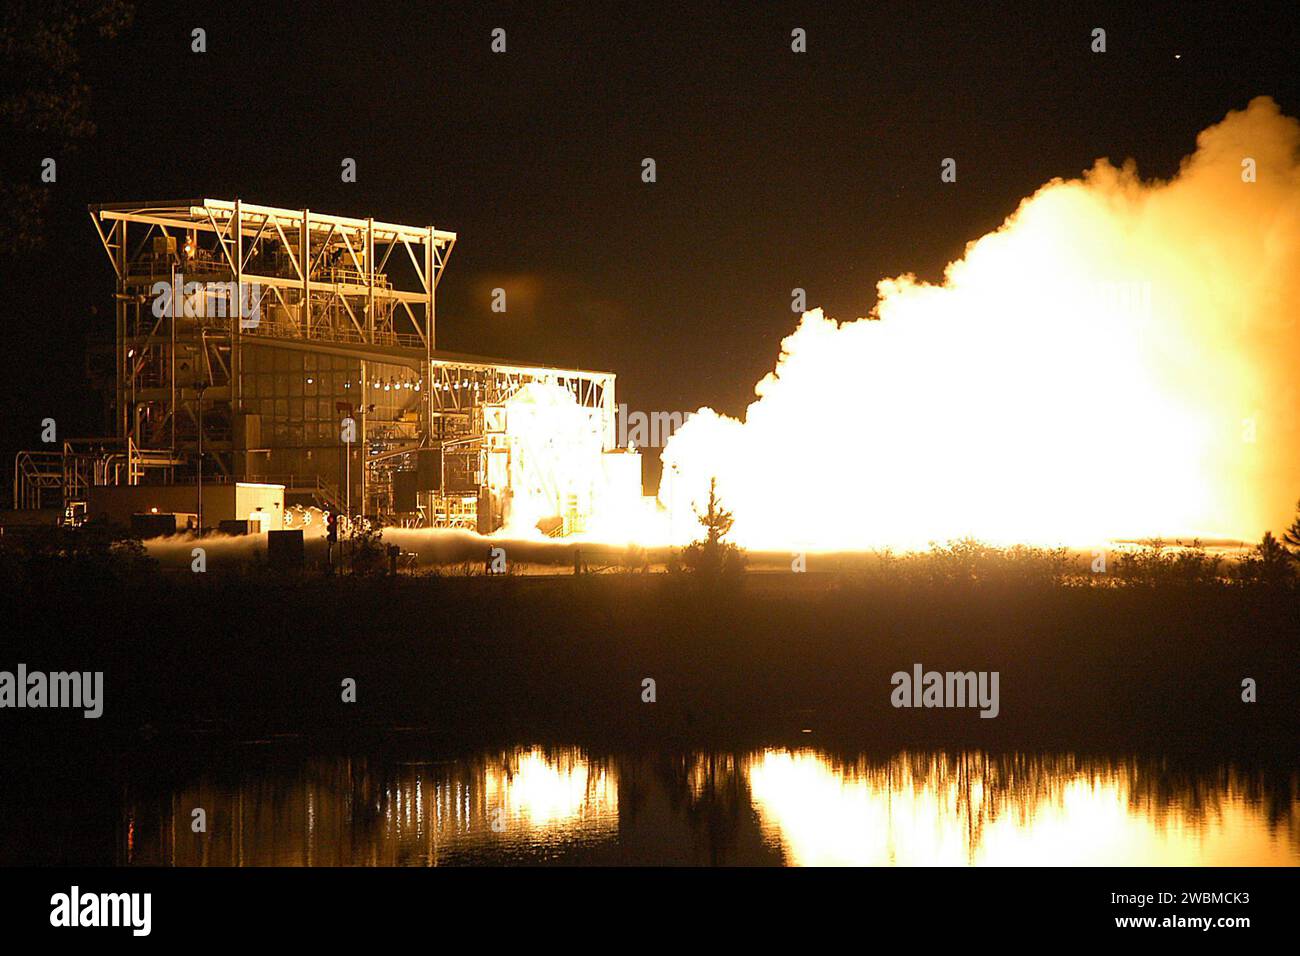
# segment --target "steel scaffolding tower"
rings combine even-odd
[[[607,450],[616,447],[613,373],[558,369],[442,352],[435,348],[437,289],[457,235],[428,226],[412,226],[211,199],[92,205],[89,214],[116,276],[114,437],[134,455],[127,479],[135,484],[156,468],[166,481],[191,480],[198,471],[217,480],[275,481],[323,506],[425,524],[454,523],[440,473],[438,495],[422,483],[417,508],[398,507],[392,474],[415,471],[416,452],[448,446],[462,450],[483,432],[483,406],[504,401],[525,384],[539,380],[566,388],[598,417]],[[485,471],[471,466],[467,482]]]

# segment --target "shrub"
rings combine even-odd
[[[367,526],[363,526],[354,531],[348,542],[351,552],[351,569],[354,576],[371,576],[385,574],[388,563],[385,545],[382,540],[382,530]]]
[[[1224,580],[1224,562],[1221,557],[1210,555],[1199,540],[1193,540],[1189,546],[1171,546],[1159,539],[1144,542],[1139,549],[1118,552],[1115,562],[1116,579],[1124,585],[1150,587],[1164,585],[1200,585],[1220,583]]]

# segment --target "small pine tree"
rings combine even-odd
[[[704,537],[691,543],[682,551],[682,563],[686,570],[702,577],[713,578],[738,576],[745,566],[745,559],[742,550],[733,543],[722,541],[734,525],[734,515],[723,508],[717,494],[716,477],[711,479],[707,508],[703,513],[696,509],[696,516],[705,531]]]
[[[1282,542],[1295,561],[1300,562],[1300,502],[1297,502],[1297,514],[1295,519],[1282,535]]]
[[[1281,584],[1290,580],[1291,572],[1292,555],[1270,532],[1266,532],[1260,544],[1256,546],[1254,556],[1257,562],[1258,577],[1262,582],[1272,584]]]
[[[1268,564],[1277,564],[1286,557],[1286,551],[1270,531],[1266,531],[1261,541],[1256,547],[1257,556]]]
[[[732,513],[722,508],[721,503],[717,495],[716,482],[716,476],[710,480],[710,489],[707,509],[703,514],[696,510],[697,519],[706,530],[705,543],[713,547],[717,547],[722,539],[729,533],[734,524],[734,517]]]

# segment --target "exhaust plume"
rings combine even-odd
[[[1079,179],[1049,181],[993,232],[972,242],[935,285],[907,275],[881,280],[870,317],[840,324],[813,309],[784,342],[775,370],[758,383],[743,422],[702,409],[666,445],[660,494],[679,540],[695,532],[692,509],[704,501],[714,475],[722,501],[735,515],[734,538],[744,546],[801,550],[892,546],[909,548],[968,535],[993,543],[1088,544],[1133,537],[1258,539],[1266,529],[1284,527],[1300,494],[1300,327],[1300,124],[1265,96],[1199,134],[1196,149],[1170,181],[1144,181],[1131,158],[1118,168],[1102,158]]]

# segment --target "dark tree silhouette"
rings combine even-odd
[[[723,540],[734,524],[734,515],[723,508],[716,489],[716,478],[711,478],[707,508],[703,513],[696,509],[697,518],[704,530],[704,537],[695,541],[682,550],[682,563],[686,570],[705,578],[718,578],[724,576],[737,576],[743,570],[745,563],[743,552],[734,544]]]
[[[1262,583],[1280,585],[1290,581],[1292,573],[1292,554],[1269,532],[1265,532],[1262,540],[1256,547],[1253,554],[1244,563],[1250,565],[1255,579]]]
[[[0,252],[7,254],[31,251],[43,243],[51,186],[41,181],[41,162],[48,156],[58,162],[96,132],[90,117],[89,88],[78,71],[86,49],[97,39],[113,39],[131,22],[134,6],[120,0],[9,0],[0,14],[0,140],[6,144],[0,169],[0,213],[7,225],[0,237]]]
[[[1295,560],[1300,562],[1300,502],[1297,502],[1297,514],[1295,519],[1282,535],[1282,542]]]
[[[703,514],[696,509],[697,519],[706,530],[705,544],[717,547],[723,537],[729,533],[734,524],[734,517],[732,513],[722,508],[717,495],[716,478],[711,478],[707,509]]]

